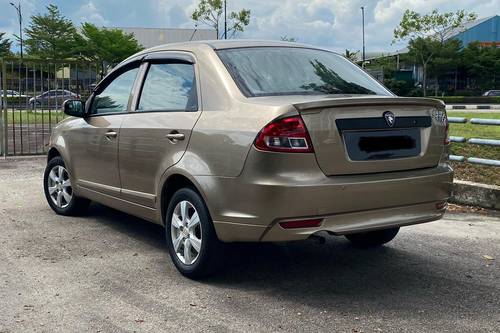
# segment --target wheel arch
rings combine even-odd
[[[48,150],[47,157],[47,163],[53,158],[59,156],[63,157],[62,156],[58,149],[56,147],[52,147]]]
[[[172,172],[165,176],[161,186],[160,194],[159,203],[160,220],[164,226],[166,224],[165,216],[168,206],[173,195],[179,189],[187,187],[191,188],[201,196],[210,214],[210,210],[207,203],[206,197],[195,180],[181,172]]]

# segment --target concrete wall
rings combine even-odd
[[[120,29],[127,33],[132,33],[140,44],[146,48],[169,43],[183,42],[191,40],[212,40],[217,38],[216,30],[210,29],[197,29],[195,33],[193,29],[146,28],[124,27],[112,27],[115,28]]]

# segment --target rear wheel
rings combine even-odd
[[[68,170],[67,170],[63,160],[60,156],[56,156],[49,161],[46,167],[44,175],[44,192],[49,205],[57,214],[64,215],[80,215],[86,211],[90,203],[88,199],[77,197],[73,192],[73,188]]]
[[[191,278],[199,278],[207,275],[214,271],[222,260],[220,253],[221,244],[217,237],[207,208],[200,195],[190,188],[184,188],[177,191],[173,196],[169,204],[166,215],[166,224],[165,228],[167,244],[171,258],[178,270],[184,275]]]
[[[354,245],[360,247],[373,247],[380,246],[393,240],[398,233],[400,228],[396,226],[396,228],[385,229],[362,233],[351,234],[344,236]]]

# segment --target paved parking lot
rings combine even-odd
[[[383,248],[372,250],[354,249],[342,238],[329,237],[324,245],[312,240],[296,243],[229,246],[227,252],[227,269],[216,276],[201,282],[188,280],[177,273],[166,252],[162,228],[99,205],[93,205],[87,217],[71,218],[57,216],[48,207],[43,196],[41,179],[45,158],[0,159],[0,332],[59,332],[206,331],[285,331],[402,332],[429,331],[456,332],[498,332],[500,325],[500,218],[498,214],[448,214],[443,221],[404,228],[393,242]]]

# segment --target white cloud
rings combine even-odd
[[[98,26],[107,26],[110,22],[104,18],[104,17],[96,6],[91,0],[87,3],[82,5],[76,13],[76,15],[82,23],[85,22],[89,22],[94,24]],[[77,26],[79,24],[75,22]]]
[[[251,22],[244,33],[240,33],[236,37],[249,38],[278,39],[282,36],[295,37],[301,42],[332,48],[339,51],[361,49],[361,6],[365,6],[366,38],[367,51],[388,51],[400,48],[404,45],[391,45],[393,31],[406,9],[412,9],[422,13],[428,12],[436,8],[440,11],[454,11],[461,9],[477,12],[480,17],[500,14],[500,0],[326,0],[228,0],[228,10],[234,10],[244,8],[251,9]],[[89,21],[98,25],[112,26],[159,27],[174,27],[191,28],[195,25],[190,16],[199,0],[72,0],[22,0],[26,27],[29,15],[44,11],[44,7],[49,3],[56,3],[64,15],[70,17],[78,27],[82,21]],[[0,31],[6,31],[12,34],[18,30],[17,21],[14,9],[5,4],[0,12]]]

